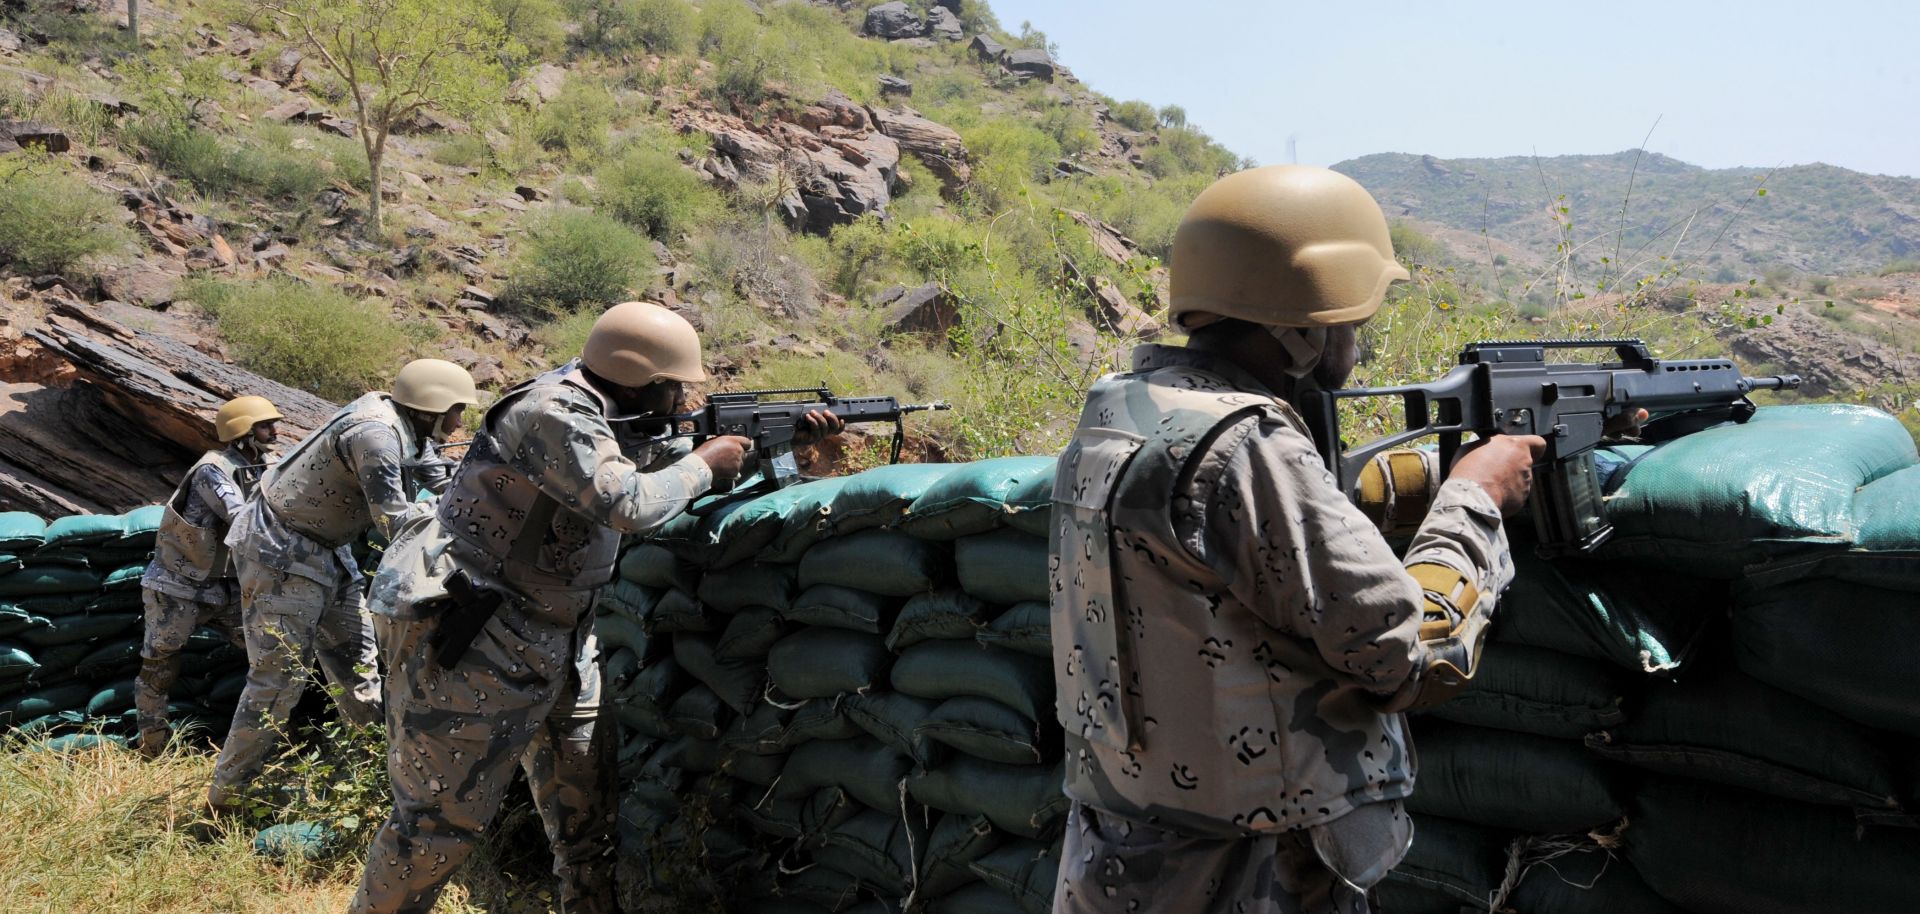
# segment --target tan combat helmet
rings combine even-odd
[[[245,395],[230,400],[218,409],[214,422],[217,439],[223,444],[230,443],[248,434],[260,422],[276,420],[285,418],[267,398],[255,395]]]
[[[1391,282],[1409,279],[1409,273],[1395,261],[1385,217],[1373,197],[1352,178],[1324,168],[1288,165],[1260,167],[1226,176],[1203,191],[1187,211],[1177,231],[1171,258],[1171,314],[1177,325],[1190,330],[1222,318],[1235,318],[1262,325],[1290,327],[1324,327],[1365,321],[1377,311]]]
[[[391,395],[395,402],[425,414],[443,414],[457,406],[478,404],[478,393],[472,375],[462,367],[446,360],[427,358],[411,361],[401,369],[393,382]]]
[[[596,320],[584,345],[581,358],[586,368],[613,384],[633,388],[644,387],[659,380],[698,382],[706,380],[698,336],[691,324],[668,308],[648,302],[627,302],[613,306]]]

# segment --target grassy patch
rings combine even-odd
[[[532,125],[532,136],[543,148],[563,152],[573,160],[584,160],[597,155],[605,149],[610,125],[616,110],[614,99],[605,89],[575,76],[567,80],[557,97],[541,108]]]
[[[123,251],[132,243],[117,203],[79,178],[59,170],[52,162],[16,156],[0,164],[0,262],[23,274],[66,272],[95,257]]]
[[[596,173],[600,208],[657,238],[670,241],[722,210],[720,195],[682,164],[676,156],[659,145],[642,141],[630,144]]]
[[[650,279],[657,261],[647,237],[611,217],[583,209],[556,207],[537,217],[529,227],[507,290],[508,303],[519,310],[563,314],[591,305],[609,305],[626,299],[632,290]]]
[[[163,170],[192,184],[199,192],[212,196],[251,194],[280,199],[304,199],[324,188],[335,168],[353,169],[354,154],[343,155],[338,143],[317,143],[313,133],[286,127],[263,127],[246,141],[231,140],[187,123],[154,118],[137,122],[128,128],[128,137]],[[359,160],[357,177],[364,183],[366,167],[363,159]],[[314,155],[314,147],[321,147],[325,158]],[[349,173],[341,177],[350,180],[357,175]]]
[[[191,285],[187,297],[212,311],[223,338],[232,346],[238,363],[275,380],[334,400],[347,401],[371,389],[380,389],[406,359],[411,336],[378,304],[354,299],[332,288],[282,279],[253,282],[198,282]]]

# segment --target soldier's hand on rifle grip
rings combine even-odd
[[[793,440],[797,444],[812,444],[841,433],[846,427],[845,421],[829,410],[810,410],[803,418],[802,426],[797,430]]]
[[[1542,436],[1495,435],[1477,440],[1463,447],[1454,464],[1451,477],[1471,480],[1480,484],[1492,499],[1503,515],[1511,516],[1526,505],[1532,486],[1532,468],[1545,454],[1546,442]]]
[[[709,467],[715,480],[731,480],[740,477],[747,451],[753,446],[751,440],[743,436],[725,435],[708,439],[693,450],[693,454],[703,460]]]
[[[1603,438],[1610,441],[1638,439],[1641,427],[1650,417],[1648,410],[1636,408],[1606,420],[1603,430]]]

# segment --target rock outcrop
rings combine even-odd
[[[885,214],[897,177],[902,145],[879,129],[866,109],[836,91],[819,102],[762,125],[703,106],[683,105],[669,112],[675,126],[681,133],[703,133],[711,139],[714,155],[697,163],[698,170],[712,181],[731,187],[746,183],[769,185],[781,192],[776,206],[792,228],[821,233],[869,214]]]
[[[889,40],[920,37],[927,33],[927,25],[905,2],[893,1],[868,9],[863,28],[866,34],[879,38]]]
[[[897,141],[902,149],[915,155],[941,180],[943,193],[951,198],[959,193],[972,180],[968,153],[959,134],[952,129],[924,117],[910,108],[885,109],[876,107],[869,110],[881,132]]]

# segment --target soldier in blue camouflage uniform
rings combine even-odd
[[[244,647],[231,560],[222,540],[277,436],[277,421],[283,417],[270,401],[260,396],[241,396],[221,406],[214,420],[215,436],[225,447],[205,453],[188,471],[166,503],[154,554],[141,580],[145,612],[141,669],[134,682],[139,751],[150,758],[159,755],[168,741],[167,701],[181,664],[178,654],[196,628],[206,624],[224,632],[236,647]]]
[[[517,764],[525,768],[554,853],[562,911],[612,912],[612,734],[595,727],[600,708],[599,672],[590,613],[596,590],[612,580],[621,536],[647,533],[683,512],[716,481],[739,477],[747,439],[721,436],[690,450],[682,439],[667,439],[665,417],[677,411],[684,385],[705,379],[696,332],[685,320],[659,305],[631,302],[610,308],[595,324],[579,360],[514,388],[489,410],[437,511],[403,530],[382,561],[371,600],[388,669],[389,770],[395,808],[373,842],[352,912],[428,912],[497,810]],[[455,657],[431,645],[444,624],[473,609],[450,596],[447,581],[457,573],[504,598],[468,647]],[[836,432],[841,424],[829,414],[814,414],[808,424],[815,434]]]
[[[381,720],[381,689],[370,618],[365,612],[365,582],[348,548],[371,530],[389,539],[402,522],[429,509],[414,500],[418,486],[409,470],[432,459],[428,444],[458,431],[464,410],[478,400],[471,376],[457,365],[438,359],[420,359],[405,365],[396,377],[393,393],[371,392],[344,407],[264,475],[258,490],[234,519],[226,540],[236,563],[249,662],[249,674],[209,789],[208,804],[215,812],[230,810],[263,768],[290,713],[304,690],[307,666],[316,661],[332,685],[341,715],[358,726],[373,726]]]
[[[1229,175],[1198,197],[1177,232],[1172,261],[1172,316],[1191,334],[1186,347],[1142,346],[1131,369],[1096,383],[1056,480],[1052,615],[1059,716],[1067,732],[1067,792],[1072,801],[1054,910],[1063,914],[1178,911],[1211,914],[1365,914],[1369,890],[1402,858],[1413,834],[1401,802],[1414,788],[1415,761],[1400,711],[1444,696],[1442,671],[1471,671],[1496,598],[1513,574],[1500,519],[1523,504],[1540,438],[1495,437],[1464,453],[1436,492],[1403,561],[1333,480],[1288,397],[1310,385],[1341,386],[1357,360],[1356,326],[1377,311],[1389,284],[1408,275],[1394,260],[1384,216],[1359,184],[1325,169],[1281,165]]]

